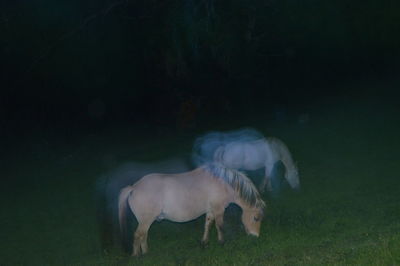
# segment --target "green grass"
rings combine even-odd
[[[0,265],[350,265],[400,265],[400,167],[397,151],[400,147],[398,140],[399,130],[395,126],[398,121],[394,107],[368,102],[353,104],[349,102],[334,108],[321,108],[317,106],[310,111],[311,119],[309,124],[301,125],[291,122],[284,123],[259,121],[258,127],[266,134],[280,137],[287,142],[299,164],[302,186],[302,190],[296,193],[287,189],[277,198],[265,195],[267,207],[260,237],[256,239],[246,235],[240,225],[240,212],[230,207],[225,216],[226,243],[221,246],[216,242],[216,231],[213,227],[209,246],[203,249],[199,243],[203,230],[204,217],[182,224],[165,221],[153,224],[149,234],[149,253],[141,258],[132,258],[117,247],[105,253],[101,250],[93,200],[94,182],[100,174],[122,161],[133,160],[152,160],[171,155],[189,153],[193,135],[174,136],[170,134],[154,139],[145,134],[139,141],[134,130],[120,129],[96,135],[77,136],[66,145],[51,139],[38,148],[30,146],[31,141],[40,143],[40,137],[23,142],[5,158],[2,172],[5,182],[1,189],[0,238]]]

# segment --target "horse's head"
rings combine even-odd
[[[260,228],[261,222],[263,218],[263,208],[245,208],[243,209],[242,218],[242,222],[245,228],[247,234],[252,235],[258,237],[260,232]]]

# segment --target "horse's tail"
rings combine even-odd
[[[126,230],[126,213],[128,205],[128,199],[131,194],[133,190],[133,186],[127,186],[121,190],[120,195],[119,193],[118,212],[119,222],[121,234],[124,235],[124,234]]]

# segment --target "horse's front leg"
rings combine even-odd
[[[265,167],[265,175],[259,187],[259,191],[262,193],[266,192],[265,191],[265,187],[267,186],[267,190],[270,191],[272,191],[272,185],[270,175],[271,177],[271,172],[269,168],[270,167]]]
[[[208,213],[206,214],[205,223],[205,228],[203,236],[201,242],[204,246],[205,245],[208,243],[209,239],[209,232],[212,222],[213,224],[214,218],[214,217],[212,213]]]
[[[148,231],[144,232],[144,233],[142,237],[141,246],[140,246],[142,251],[142,255],[143,254],[147,253],[148,249],[147,239]]]
[[[217,214],[215,216],[216,227],[218,235],[218,239],[219,243],[223,244],[224,243],[223,230],[223,222],[224,212]]]
[[[218,236],[218,240],[220,243],[224,243],[224,237],[222,227],[224,224],[224,214],[225,208],[216,208],[218,209],[214,210],[215,224],[216,229],[217,227]]]

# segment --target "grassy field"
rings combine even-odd
[[[41,132],[39,129],[17,143],[10,140],[1,161],[2,184],[0,190],[0,265],[349,265],[400,265],[400,168],[398,152],[400,145],[398,137],[400,133],[398,111],[394,101],[384,100],[376,89],[369,94],[353,96],[349,99],[335,99],[313,105],[307,111],[311,119],[305,124],[298,124],[295,118],[284,121],[265,121],[262,116],[253,119],[246,125],[258,128],[267,135],[280,137],[287,143],[299,165],[302,190],[297,193],[285,188],[278,197],[265,196],[267,207],[260,238],[255,239],[246,235],[240,224],[240,210],[231,207],[226,211],[225,224],[226,243],[221,246],[216,242],[216,231],[213,227],[209,247],[203,248],[198,244],[203,232],[204,216],[192,222],[181,224],[165,221],[153,224],[149,234],[149,253],[141,258],[132,258],[118,248],[103,252],[100,245],[93,195],[95,181],[101,174],[122,162],[138,160],[155,160],[166,156],[189,154],[194,134],[182,134],[178,135],[158,133],[157,137],[129,128],[110,129],[89,133],[68,133],[68,129]]]

